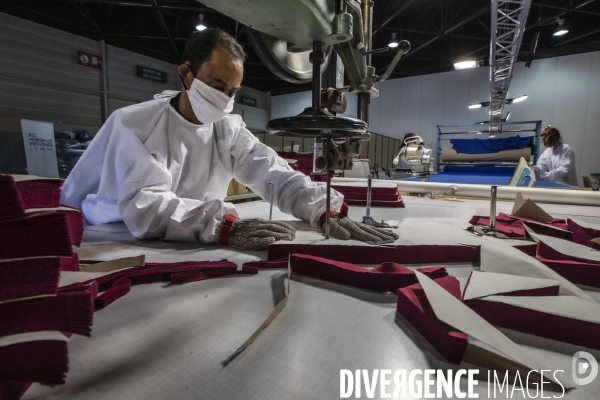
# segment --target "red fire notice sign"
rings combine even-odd
[[[103,61],[102,57],[97,56],[87,53],[80,51],[78,51],[78,64],[95,68],[100,69],[104,68],[103,67]]]

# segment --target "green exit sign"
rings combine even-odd
[[[141,66],[136,66],[136,76],[139,78],[155,81],[155,82],[166,83],[166,73],[164,72]]]
[[[256,99],[244,96],[240,96],[239,102],[244,105],[255,107],[257,107],[257,101]]]

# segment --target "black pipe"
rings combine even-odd
[[[323,42],[315,41],[313,43],[313,51],[310,55],[310,60],[313,64],[313,70],[312,93],[312,108],[316,110],[321,109],[321,65],[324,60],[323,46]]]

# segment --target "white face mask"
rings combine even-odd
[[[194,81],[187,92],[192,108],[197,119],[204,124],[210,124],[221,120],[233,110],[234,98],[229,97],[223,93],[207,85],[195,77]]]

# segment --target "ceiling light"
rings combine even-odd
[[[470,61],[465,61],[454,63],[454,66],[456,70],[466,69],[478,67],[476,61],[472,60]]]
[[[567,26],[565,25],[565,21],[564,19],[560,19],[556,22],[558,22],[558,24],[553,33],[553,36],[561,36],[569,32],[569,30]]]
[[[467,107],[470,109],[475,109],[483,107],[481,103],[474,103],[476,104],[472,104]]]
[[[395,32],[391,34],[392,38],[389,44],[388,43],[388,47],[393,48],[394,48],[398,47],[399,43],[397,39],[396,38],[397,33]]]
[[[204,16],[205,15],[201,14],[199,16],[199,21],[197,27],[196,25],[196,30],[199,31],[203,31],[203,30],[207,29],[207,27],[204,22]]]
[[[512,100],[513,105],[515,103],[517,103],[525,100],[529,97],[527,95],[524,95],[517,97],[513,99]]]

